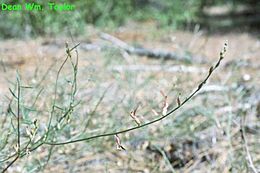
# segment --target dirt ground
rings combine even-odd
[[[167,94],[171,108],[177,105],[175,101],[179,94],[181,100],[188,96],[205,77],[210,66],[216,62],[224,43],[228,40],[228,50],[223,62],[202,90],[180,110],[173,115],[160,122],[139,130],[120,135],[123,144],[127,151],[118,151],[113,137],[54,147],[44,146],[34,151],[28,156],[22,158],[10,168],[10,172],[146,172],[246,172],[251,170],[245,145],[241,138],[241,119],[245,118],[244,126],[250,155],[256,168],[260,171],[260,109],[260,71],[260,46],[259,33],[236,32],[208,34],[202,30],[186,31],[173,31],[169,29],[159,29],[152,23],[139,24],[132,23],[112,31],[104,31],[122,40],[130,45],[141,46],[152,50],[157,49],[174,52],[191,56],[191,62],[155,59],[128,54],[120,49],[86,50],[83,45],[92,44],[111,46],[110,42],[103,40],[98,36],[102,29],[87,27],[84,35],[74,38],[76,43],[80,42],[79,53],[78,88],[76,98],[81,101],[71,119],[71,126],[58,134],[57,140],[65,141],[79,137],[124,129],[135,125],[128,113],[139,104],[138,114],[143,122],[154,119],[151,109],[160,111],[162,103],[162,98],[160,90]],[[0,40],[0,107],[3,115],[10,116],[6,112],[11,95],[8,88],[14,88],[17,69],[20,73],[22,85],[35,87],[32,92],[29,88],[23,90],[25,106],[26,106],[42,87],[43,92],[36,104],[39,113],[31,113],[33,118],[37,118],[40,122],[39,134],[44,131],[48,117],[57,71],[65,57],[65,42],[73,46],[71,38],[58,37],[25,40]],[[66,88],[72,74],[70,65],[66,64],[62,72],[58,90],[60,106],[67,104],[67,97]],[[0,131],[4,135],[11,128],[1,116],[0,123],[3,128]],[[193,57],[200,57],[204,63],[193,62]],[[5,152],[11,151],[13,145],[10,141]],[[99,101],[106,89],[108,90],[99,105]],[[48,154],[52,153],[49,161]]]

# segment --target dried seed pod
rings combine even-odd
[[[121,140],[117,134],[115,136],[116,146],[117,144],[117,149],[119,150],[123,149],[121,150],[127,150],[122,146],[121,141]]]
[[[164,105],[162,113],[164,117],[166,114],[167,114],[169,105],[166,101],[164,104]]]
[[[181,104],[179,96],[177,98],[177,103],[179,107]]]
[[[134,114],[135,116],[137,111],[137,110],[139,106],[139,103],[136,108],[135,108],[133,112]]]
[[[135,110],[130,112],[130,116],[131,116],[138,126],[142,125],[141,124],[141,122],[136,115],[136,111],[138,109],[135,109]]]
[[[165,98],[167,98],[167,94],[166,96],[165,94],[161,89],[160,91],[161,95]]]
[[[152,111],[154,114],[154,115],[158,116],[159,115],[153,108]]]

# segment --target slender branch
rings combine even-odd
[[[205,63],[205,58],[197,57],[192,58],[184,53],[183,54],[179,54],[175,52],[172,52],[160,50],[150,49],[138,47],[136,47],[129,45],[125,42],[121,40],[120,39],[106,33],[101,33],[100,36],[101,38],[110,42],[116,46],[130,54],[132,54],[140,56],[146,56],[152,58],[160,58],[166,60],[170,60],[168,59],[182,61],[187,62],[191,62]],[[97,46],[91,47],[97,50]],[[101,48],[103,47],[99,48],[98,49],[103,49]]]
[[[51,111],[49,120],[48,125],[48,130],[46,136],[47,136],[46,139],[47,139],[49,132],[53,116],[56,102],[57,95],[58,79],[61,71],[67,61],[69,57],[68,55],[65,60],[63,62],[61,66],[58,71],[55,82],[54,97],[53,103],[52,105],[52,109]]]
[[[71,49],[67,49],[67,51],[66,49],[67,55],[65,59],[59,69],[57,74],[55,82],[54,97],[52,108],[50,115],[49,121],[48,124],[48,128],[46,136],[47,136],[46,139],[48,138],[50,128],[54,113],[57,96],[57,93],[58,81],[60,73],[70,56],[70,52],[77,48],[78,47],[80,43],[78,44],[72,48]],[[76,66],[77,68],[78,60],[78,52],[77,55]]]
[[[16,153],[13,154],[8,156],[2,160],[0,160],[0,163],[3,163],[16,156],[18,154]]]
[[[23,157],[25,154],[27,150],[29,145],[30,145],[32,141],[31,138],[23,149],[20,149],[20,152],[15,153],[9,156],[5,159],[0,161],[0,163],[7,161],[12,158],[16,156],[16,158],[2,171],[4,172],[12,165],[14,164],[17,159]]]
[[[2,173],[6,172],[8,169],[10,167],[18,160],[19,156],[18,154],[15,159],[7,165],[7,167],[3,169]]]
[[[2,172],[3,173],[7,171],[18,159],[24,157],[26,154],[26,152],[28,145],[22,150],[25,152],[18,154],[20,153],[16,154],[15,154],[9,157],[9,159],[15,156],[16,155],[15,159],[6,166],[7,167],[3,169]],[[35,147],[31,149],[29,149],[29,152],[31,152],[35,150],[44,144],[42,143],[40,144]]]
[[[112,136],[132,131],[138,129],[142,128],[160,121],[164,119],[180,108],[194,96],[202,87],[207,81],[212,74],[213,70],[214,72],[224,57],[224,54],[226,51],[227,44],[225,43],[224,49],[220,52],[220,56],[215,66],[210,67],[208,74],[204,80],[198,85],[197,89],[190,94],[185,100],[176,107],[170,111],[165,115],[161,117],[140,125],[126,129],[118,131],[102,134],[97,135],[84,138],[77,139],[68,141],[55,143],[49,142],[45,142],[45,144],[50,145],[62,145],[80,142],[83,141],[89,141],[89,140],[103,137]]]
[[[12,95],[17,99],[18,103],[17,110],[17,114],[18,114],[17,118],[18,124],[17,122],[18,136],[18,143],[17,141],[18,152],[12,155],[5,159],[0,161],[0,163],[3,162],[4,162],[14,157],[16,158],[3,170],[3,172],[7,171],[9,167],[10,167],[16,162],[18,158],[24,157],[27,153],[27,149],[30,153],[31,152],[35,150],[44,144],[44,142],[41,142],[35,146],[29,149],[28,147],[31,143],[31,140],[28,142],[26,146],[22,149],[21,150],[20,139],[20,95],[21,91],[20,78],[17,72],[17,78],[18,92],[17,96],[9,89]],[[67,50],[67,56],[65,60],[63,62],[61,66],[58,71],[56,78],[55,85],[53,105],[55,105],[57,97],[57,89],[59,76],[62,69],[70,56],[69,57],[70,52],[74,50],[75,48],[76,54],[76,62],[75,64],[71,61],[73,67],[74,75],[72,90],[71,105],[74,101],[74,95],[76,94],[77,88],[77,80],[76,80],[78,64],[78,54],[77,47],[80,45],[78,44],[72,48]],[[54,107],[56,106],[53,106],[52,109],[48,124],[48,129],[45,135],[43,135],[39,141],[46,140],[45,136],[49,137],[48,136],[48,135],[52,129],[51,126],[51,122],[53,117],[54,111]],[[72,108],[76,106],[70,105],[70,109],[74,109]],[[36,99],[37,99],[40,93],[39,93]]]

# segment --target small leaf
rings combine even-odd
[[[160,91],[161,95],[165,98],[163,99],[167,99],[167,95],[161,90]]]

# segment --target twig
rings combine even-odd
[[[145,48],[135,47],[129,45],[123,41],[113,36],[106,33],[101,33],[100,36],[101,38],[110,42],[116,46],[126,51],[127,53],[136,55],[141,56],[146,56],[152,58],[160,58],[166,60],[175,60],[187,62],[195,61],[199,63],[203,63],[205,62],[205,58],[203,61],[203,58],[195,58],[191,59],[191,57],[184,54],[185,55],[180,55],[174,52],[165,51],[159,50],[153,50]],[[96,49],[98,48],[96,47],[92,47]]]
[[[15,159],[11,162],[9,163],[7,167],[3,169],[2,173],[6,172],[10,166],[11,166],[18,160],[19,156],[18,154]]]
[[[31,152],[44,145],[53,145],[51,146],[69,144],[84,141],[89,141],[89,140],[103,137],[108,136],[113,136],[124,133],[139,129],[154,123],[158,122],[167,117],[176,111],[180,108],[187,102],[193,98],[195,94],[197,94],[208,80],[209,78],[212,74],[218,67],[220,63],[224,57],[224,53],[226,52],[226,46],[225,44],[224,50],[220,52],[220,56],[215,66],[210,67],[208,74],[205,78],[191,94],[173,109],[167,113],[163,116],[155,119],[153,120],[139,125],[141,126],[137,126],[122,130],[114,132],[106,133],[79,139],[62,142],[53,143],[49,138],[48,140],[48,135],[53,129],[54,131],[56,126],[52,127],[51,126],[51,122],[53,117],[54,111],[56,105],[55,105],[57,94],[57,85],[59,77],[59,75],[64,65],[70,56],[70,51],[71,51],[77,47],[79,45],[77,45],[71,49],[67,49],[67,56],[65,60],[62,64],[58,71],[56,78],[55,85],[53,105],[48,124],[48,129],[45,135],[44,135],[29,148],[28,147],[29,143],[25,148],[21,149],[20,148],[20,132],[18,133],[19,145],[19,152],[16,153],[9,157],[9,160],[12,156],[16,158],[3,170],[5,171],[18,159],[21,157],[25,156],[28,151]],[[77,56],[76,64],[75,64],[71,61],[73,67],[74,73],[74,78],[72,88],[72,92],[70,106],[69,113],[75,106],[71,104],[74,102],[74,96],[76,92],[77,87],[76,86],[76,81],[75,74],[77,74],[77,69],[78,53]],[[18,85],[18,89],[20,89],[20,82]],[[20,92],[17,97],[18,98],[20,98]],[[18,117],[20,113],[18,110]],[[20,125],[20,120],[18,124]],[[18,107],[19,111],[20,107]],[[18,106],[20,103],[19,101]],[[67,113],[64,114],[67,115]]]
[[[51,111],[49,120],[48,125],[46,137],[46,141],[48,138],[49,132],[51,125],[52,120],[53,118],[55,107],[57,96],[57,92],[58,82],[59,76],[61,72],[61,71],[69,58],[70,58],[70,52],[77,48],[78,45],[79,47],[79,44],[78,44],[72,48],[71,49],[67,48],[66,53],[67,51],[67,55],[65,59],[59,69],[57,74],[55,82],[54,97],[52,105],[52,109]],[[77,58],[75,68],[72,70],[75,70],[78,62],[78,54],[76,50],[77,56]],[[73,83],[75,81],[75,77],[74,79]]]
[[[224,54],[226,51],[227,44],[225,44],[224,49],[220,52],[220,56],[219,59],[215,65],[215,66],[210,67],[210,69],[207,76],[205,78],[191,94],[179,105],[170,111],[165,115],[161,117],[155,119],[146,123],[142,124],[139,126],[137,126],[122,130],[119,131],[102,134],[97,135],[84,138],[77,139],[63,142],[58,142],[56,143],[48,142],[47,141],[43,144],[52,145],[62,145],[80,142],[83,141],[89,141],[89,140],[103,137],[112,136],[128,132],[145,127],[151,124],[153,124],[162,120],[163,119],[164,119],[180,108],[194,96],[199,91],[200,91],[203,86],[207,81],[211,75],[218,67],[220,63],[223,59],[224,58]]]
[[[29,148],[27,147],[31,144],[31,140],[28,142],[26,146],[22,149],[21,150],[20,143],[20,90],[23,86],[20,86],[20,78],[17,72],[17,78],[18,92],[17,97],[11,89],[9,89],[14,98],[18,99],[17,114],[18,114],[17,118],[18,122],[17,124],[18,134],[17,151],[16,153],[1,161],[2,162],[4,162],[16,156],[17,156],[3,171],[3,172],[7,171],[8,168],[14,164],[17,159],[26,155],[27,153],[35,150],[44,144],[44,142],[47,138],[50,131],[55,129],[56,128],[51,128],[51,122],[53,117],[55,105],[57,94],[57,85],[60,73],[68,59],[68,58],[71,58],[69,53],[78,47],[80,45],[78,44],[71,49],[67,49],[67,56],[66,58],[59,69],[56,77],[55,88],[54,92],[55,92],[54,96],[53,105],[51,113],[48,124],[48,128],[46,134],[41,137],[38,141],[34,143],[34,147]],[[70,109],[65,114],[65,115],[70,114],[71,110],[76,106],[72,105],[74,101],[74,96],[76,92],[77,88],[76,81],[77,70],[78,62],[78,54],[77,49],[76,51],[76,55],[77,53],[76,59],[76,63],[74,64],[71,59],[71,63],[73,67],[74,76],[73,81],[71,93],[72,93],[70,104]],[[64,117],[60,119],[59,123],[61,122]]]

